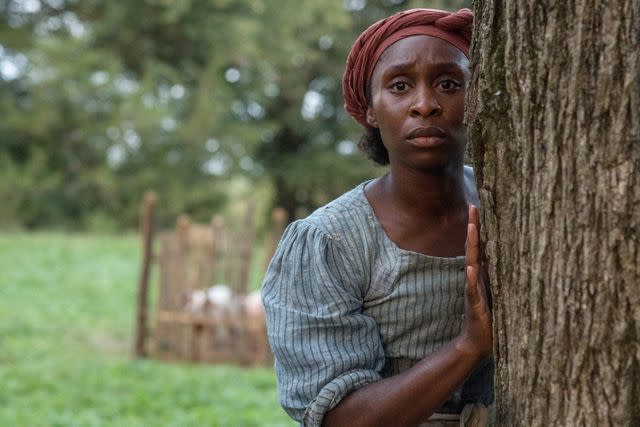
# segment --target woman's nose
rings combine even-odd
[[[437,114],[441,111],[441,107],[434,93],[428,88],[424,88],[414,92],[415,94],[410,111],[411,116],[416,117],[418,116],[427,117]]]

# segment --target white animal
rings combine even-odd
[[[244,299],[244,306],[246,314],[251,317],[262,316],[264,313],[264,308],[259,291],[255,291],[248,294]]]
[[[264,307],[261,300],[260,291],[255,291],[245,295],[233,295],[232,290],[227,286],[220,283],[209,288],[196,290],[187,295],[184,309],[192,314],[205,315],[230,327],[242,328],[243,326],[252,331],[260,331],[264,329],[265,321]]]
[[[225,307],[228,307],[231,303],[233,298],[233,294],[231,290],[228,286],[222,284],[218,284],[209,288],[203,289],[198,289],[191,292],[187,297],[184,308],[188,311],[194,314],[205,314],[206,312],[219,311]]]
[[[256,333],[258,333],[265,328],[265,312],[259,290],[254,292],[250,293],[244,298],[243,303],[246,325],[249,331]]]

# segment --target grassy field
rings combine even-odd
[[[278,406],[275,379],[272,369],[242,369],[230,366],[168,364],[151,360],[135,361],[130,356],[134,306],[140,254],[136,235],[118,236],[0,233],[0,426],[290,426],[295,425]]]

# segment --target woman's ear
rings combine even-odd
[[[366,113],[366,120],[368,125],[374,128],[378,128],[377,120],[374,113],[372,108],[368,106]]]

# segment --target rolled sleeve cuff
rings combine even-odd
[[[377,372],[373,370],[354,370],[343,374],[337,377],[323,387],[318,394],[309,404],[304,413],[302,423],[305,426],[309,426],[320,427],[326,413],[335,407],[345,397],[357,389],[369,383],[375,382],[381,379],[381,375]]]

